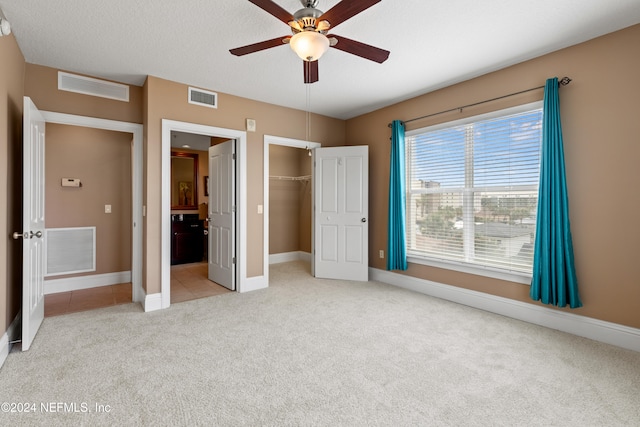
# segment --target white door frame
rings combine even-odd
[[[247,224],[247,178],[247,136],[245,131],[236,130],[165,119],[162,119],[162,136],[161,155],[162,159],[161,172],[162,187],[161,200],[161,308],[168,308],[170,304],[170,271],[171,239],[170,227],[171,203],[170,163],[171,157],[171,132],[174,131],[233,139],[237,140],[236,151],[236,198],[236,210],[238,217],[236,223],[236,245],[237,252],[236,275],[236,289],[239,293],[251,290],[247,282],[247,238],[246,234]]]
[[[264,205],[263,214],[264,218],[263,231],[264,276],[265,282],[268,287],[269,279],[269,179],[270,175],[269,170],[269,151],[270,145],[278,145],[304,149],[312,149],[321,147],[320,143],[301,140],[275,136],[269,135],[264,135],[264,180],[263,201]],[[313,222],[312,224],[312,236],[313,234]]]
[[[46,111],[41,111],[46,123],[51,123],[115,131],[133,134],[132,171],[132,263],[131,267],[132,275],[132,301],[143,303],[144,293],[142,286],[142,238],[143,234],[142,219],[142,200],[143,142],[143,125],[134,123],[118,121]]]

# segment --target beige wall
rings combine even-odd
[[[160,292],[160,275],[161,255],[160,251],[161,209],[160,203],[161,195],[161,119],[168,119],[238,130],[244,130],[246,117],[256,120],[257,132],[247,132],[247,224],[247,277],[263,275],[263,215],[257,214],[257,205],[263,204],[263,142],[264,134],[299,139],[306,139],[306,112],[219,93],[218,109],[205,108],[187,103],[187,85],[148,76],[143,90],[146,95],[144,123],[146,128],[145,149],[145,197],[144,204],[148,207],[145,219],[145,252],[144,256],[146,292],[150,294]],[[311,132],[309,139],[327,146],[345,145],[345,121],[311,114]]]
[[[76,115],[94,117],[134,123],[142,123],[142,112],[143,92],[141,87],[129,86],[129,102],[120,101],[70,92],[58,90],[58,69],[32,64],[26,64],[25,87],[25,95],[31,97],[38,108],[43,111],[51,111]]]
[[[637,160],[640,156],[635,127],[637,123],[640,63],[637,47],[640,43],[640,25],[621,31],[349,120],[344,121],[313,115],[310,139],[326,146],[366,144],[370,146],[370,260],[373,267],[384,269],[384,261],[377,257],[378,249],[386,249],[386,206],[389,160],[389,122],[394,119],[407,119],[541,85],[547,77],[568,75],[574,79],[570,86],[560,89],[573,234],[581,295],[585,306],[574,313],[640,328],[637,303],[640,299],[640,264],[636,259],[640,230],[632,227],[633,216],[640,208],[640,194],[631,186],[640,180]],[[248,277],[263,275],[263,217],[256,212],[257,204],[263,204],[263,138],[265,134],[300,139],[306,139],[306,124],[304,112],[219,93],[219,108],[214,110],[186,103],[186,85],[148,76],[143,88],[131,87],[131,104],[122,102],[57,91],[57,70],[25,63],[13,36],[0,38],[0,93],[7,102],[0,103],[0,152],[0,169],[8,172],[0,175],[0,194],[9,208],[0,213],[0,226],[7,240],[0,250],[0,303],[0,326],[6,327],[18,312],[20,301],[20,259],[16,243],[7,236],[20,226],[21,182],[20,174],[22,94],[31,96],[38,107],[44,110],[119,120],[144,124],[144,172],[143,204],[147,206],[147,215],[144,219],[143,285],[149,294],[160,292],[160,211],[161,118],[241,130],[247,117],[256,119],[258,132],[248,133]],[[412,264],[405,274],[527,302],[529,286]],[[411,124],[413,128],[539,99],[543,93],[534,93]]]
[[[46,129],[45,172],[45,207],[47,228],[96,226],[96,271],[82,274],[54,276],[49,279],[59,279],[65,277],[118,272],[131,270],[132,218],[131,134],[97,129],[48,123]],[[61,187],[61,178],[80,178],[82,184],[81,188]],[[112,214],[104,213],[107,204],[112,206]]]
[[[311,181],[304,181],[301,185],[300,193],[299,242],[299,250],[303,252],[311,253],[312,231],[312,185]],[[309,151],[298,149],[298,155],[300,168],[298,173],[302,176],[308,176],[312,175],[312,159],[309,155]]]
[[[584,307],[573,311],[574,313],[638,328],[640,324],[640,263],[637,258],[640,229],[634,226],[636,213],[640,210],[640,193],[635,187],[640,180],[638,130],[640,83],[640,24],[612,34],[452,86],[347,121],[347,141],[352,145],[369,144],[370,150],[370,261],[373,268],[385,269],[385,261],[378,258],[378,251],[387,247],[386,239],[390,131],[387,125],[394,119],[405,120],[542,85],[547,78],[569,76],[574,82],[560,89],[560,99],[574,251],[580,292]],[[531,302],[528,296],[529,286],[435,268],[411,264],[406,274],[412,276],[527,302]],[[539,91],[464,110],[409,124],[408,130],[543,98],[543,91]]]
[[[0,209],[0,235],[5,240],[0,246],[0,337],[5,332],[20,310],[22,287],[22,269],[21,242],[11,239],[12,232],[21,230],[22,218],[21,214],[22,206],[22,126],[25,61],[13,35],[0,37],[0,204],[6,209]]]

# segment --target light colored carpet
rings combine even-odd
[[[29,352],[12,351],[0,372],[0,402],[36,403],[36,413],[0,413],[0,425],[96,425],[353,426],[487,426],[593,426],[640,425],[640,354],[378,283],[363,283],[312,279],[307,263],[295,262],[271,266],[271,285],[268,289],[245,294],[233,293],[172,305],[170,309],[145,314],[135,303],[46,319]],[[42,402],[64,411],[57,403],[76,404],[78,412],[45,413],[40,406]],[[95,405],[109,405],[110,413],[95,413]]]

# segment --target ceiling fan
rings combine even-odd
[[[301,0],[303,7],[292,15],[271,0],[249,0],[249,1],[290,26],[293,34],[229,50],[233,55],[240,56],[282,45],[289,44],[299,57],[303,59],[304,83],[313,83],[318,81],[318,59],[331,47],[382,64],[388,57],[391,52],[334,34],[327,34],[330,28],[334,28],[341,23],[381,1],[382,0],[342,0],[327,12],[323,12],[316,8],[319,0]]]

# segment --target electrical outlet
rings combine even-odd
[[[384,250],[380,250],[379,252],[379,256],[382,260],[384,257]]]
[[[105,205],[105,213],[112,213],[112,209],[111,205]]]

